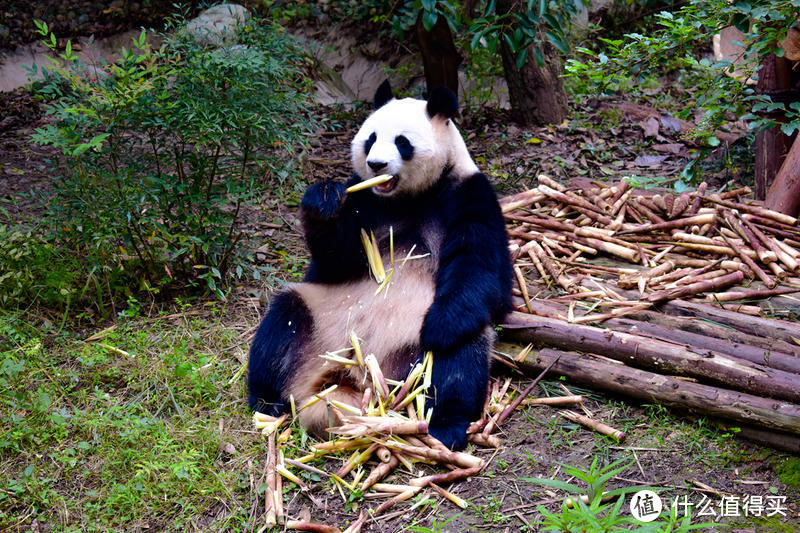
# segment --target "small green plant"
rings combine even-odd
[[[647,489],[652,490],[652,487],[625,487],[606,491],[605,488],[610,480],[631,466],[634,462],[624,457],[605,466],[599,466],[596,456],[587,471],[561,463],[565,475],[582,480],[586,485],[585,489],[574,484],[550,478],[524,478],[520,480],[566,491],[574,496],[564,500],[560,513],[552,512],[541,506],[536,507],[543,517],[542,524],[542,531],[577,532],[609,532],[630,529],[625,526],[637,526],[637,531],[647,531],[655,533],[682,532],[710,527],[714,524],[691,524],[691,516],[677,517],[677,507],[672,508],[665,520],[660,519],[646,524],[621,513],[627,494]]]
[[[97,285],[109,291],[150,288],[165,284],[203,287],[224,299],[223,284],[231,275],[260,277],[250,261],[242,226],[243,212],[271,188],[281,188],[297,171],[291,155],[314,123],[307,114],[304,92],[307,82],[300,69],[304,58],[293,40],[281,28],[252,19],[237,30],[237,44],[217,49],[203,48],[184,32],[176,31],[166,36],[159,50],[151,48],[143,31],[117,64],[107,65],[78,56],[68,42],[62,53],[46,23],[36,22],[40,33],[56,57],[50,58],[45,81],[38,86],[39,94],[51,101],[48,110],[54,120],[34,133],[34,142],[59,147],[69,171],[54,179],[54,191],[48,211],[57,243],[82,259],[86,270],[104,279]]]
[[[443,533],[447,531],[445,528],[449,523],[463,514],[464,513],[460,513],[453,516],[442,522],[438,522],[435,516],[432,518],[432,522],[430,527],[418,526],[411,526],[407,530],[416,533]]]

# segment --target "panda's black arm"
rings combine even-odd
[[[308,188],[301,202],[301,215],[306,243],[311,255],[311,263],[305,277],[306,281],[325,283],[337,283],[361,277],[366,274],[368,265],[363,247],[360,240],[360,231],[362,224],[359,220],[357,201],[353,196],[345,193],[347,185],[332,181],[326,181],[312,185]]]
[[[436,291],[434,300],[424,320],[421,338],[423,350],[446,351],[478,333],[493,320],[501,320],[511,308],[511,286],[513,274],[508,249],[508,243],[505,225],[493,188],[484,174],[476,174],[454,188],[445,202],[446,229],[436,279]]]

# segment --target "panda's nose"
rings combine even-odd
[[[376,161],[372,160],[367,162],[368,166],[374,171],[376,172],[386,167],[387,166],[387,162],[383,161]]]

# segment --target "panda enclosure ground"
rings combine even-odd
[[[0,453],[0,528],[10,531],[111,530],[259,530],[262,510],[258,505],[265,447],[246,410],[242,370],[249,342],[273,287],[302,273],[305,254],[296,214],[297,192],[265,198],[260,210],[249,213],[249,232],[268,243],[257,252],[257,260],[275,266],[276,276],[267,283],[238,287],[226,303],[194,298],[179,299],[169,304],[133,300],[117,321],[95,326],[62,324],[62,316],[39,308],[24,315],[0,315],[1,333],[26,362],[22,368],[3,367],[2,382],[20,402],[0,406],[3,420],[29,417],[28,433],[12,435],[22,449]],[[685,495],[696,504],[706,497],[716,504],[723,495],[787,496],[787,517],[722,517],[720,531],[797,531],[800,496],[800,459],[737,438],[712,420],[606,395],[548,377],[537,392],[558,394],[562,386],[588,397],[585,404],[594,417],[627,433],[621,444],[558,417],[555,409],[538,405],[519,410],[502,428],[500,451],[478,450],[474,453],[491,461],[484,472],[449,488],[471,504],[464,512],[434,494],[410,503],[376,523],[368,522],[365,531],[512,531],[538,531],[542,523],[536,504],[558,512],[564,493],[524,481],[536,477],[576,482],[564,474],[566,465],[587,471],[594,458],[605,464],[625,458],[631,465],[608,482],[610,488],[644,485],[662,487],[669,498]],[[503,196],[536,185],[534,177],[541,172],[563,182],[576,176],[612,180],[623,175],[637,175],[642,184],[679,175],[690,149],[662,124],[659,141],[645,137],[642,123],[650,102],[574,102],[569,122],[555,127],[519,128],[502,112],[487,110],[466,114],[459,123],[471,152]],[[29,143],[28,135],[42,120],[38,106],[23,92],[0,95],[0,197],[7,219],[37,216],[36,193],[48,190],[50,151]],[[318,110],[338,125],[313,137],[303,173],[309,182],[347,177],[350,139],[364,115],[330,107]],[[370,500],[343,499],[329,483],[310,475],[304,479],[313,486],[313,500],[292,489],[286,493],[287,510],[293,517],[309,513],[313,521],[344,527]],[[713,188],[740,186],[750,173],[737,145],[709,163],[707,179]],[[497,369],[498,378],[513,377],[515,386],[525,388],[526,379]],[[497,349],[513,353],[521,348],[502,344]]]

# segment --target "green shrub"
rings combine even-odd
[[[205,287],[223,298],[219,283],[235,276],[259,275],[250,262],[242,228],[243,210],[255,204],[269,188],[279,187],[296,172],[291,156],[313,123],[306,110],[307,82],[300,69],[304,59],[294,41],[281,28],[251,20],[237,31],[237,44],[219,49],[203,48],[180,30],[164,36],[159,50],[147,44],[144,31],[116,65],[104,65],[80,60],[68,45],[48,67],[47,75],[37,91],[51,101],[48,110],[53,123],[37,130],[33,141],[59,147],[69,172],[54,177],[54,189],[47,215],[58,244],[74,251],[84,265],[85,272],[103,272],[128,289],[169,283]],[[37,23],[46,44],[56,53],[56,40],[45,23]]]

